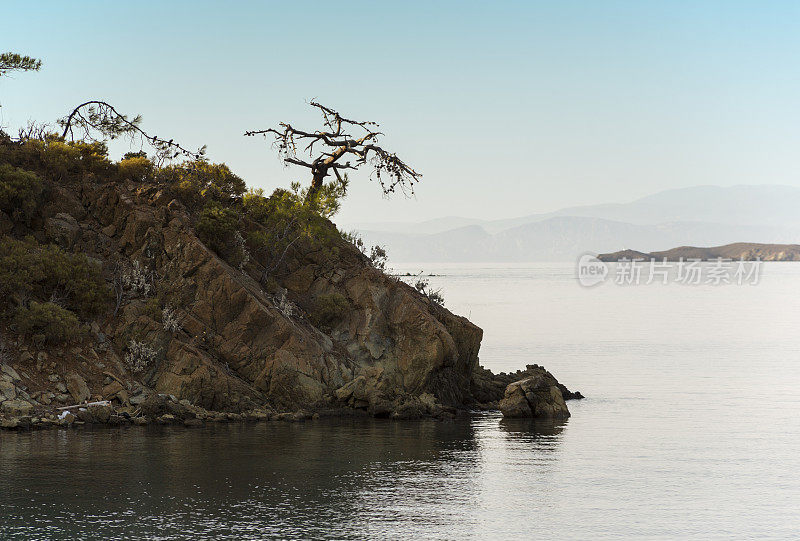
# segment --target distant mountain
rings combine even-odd
[[[673,261],[697,259],[704,260],[715,260],[719,258],[726,259],[752,261],[758,260],[765,261],[800,261],[800,244],[770,244],[748,243],[734,243],[722,246],[704,248],[689,246],[684,246],[660,252],[645,253],[628,250],[607,254],[602,254],[597,257],[602,261],[611,262],[623,260],[630,260],[639,259],[648,260],[652,259]]]
[[[620,248],[647,248],[665,249],[678,245],[696,244],[701,245],[721,245],[743,240],[787,243],[800,238],[800,228],[790,231],[774,227],[738,226],[693,222],[641,225],[592,218],[570,217],[557,217],[516,227],[491,235],[479,226],[470,226],[431,235],[410,235],[364,231],[361,235],[367,243],[386,245],[392,262],[454,261],[475,262],[500,261],[548,261],[571,260],[586,252],[610,252]]]
[[[573,207],[553,212],[510,219],[488,221],[457,217],[448,217],[415,224],[362,224],[358,229],[367,243],[387,245],[391,260],[396,262],[457,261],[532,261],[573,259],[584,252],[610,252],[624,248],[664,250],[677,245],[699,245],[714,246],[740,242],[767,243],[792,243],[800,240],[800,189],[787,186],[766,185],[725,187],[703,186],[665,191],[628,203]]]
[[[667,190],[626,203],[619,203],[569,207],[552,212],[533,214],[515,218],[495,220],[484,220],[452,216],[420,222],[377,222],[353,224],[353,228],[359,230],[419,234],[432,234],[471,225],[480,225],[490,234],[529,223],[541,221],[554,217],[565,216],[598,218],[635,224],[655,224],[667,222],[704,222],[737,225],[749,225],[800,226],[800,188],[782,185],[740,185],[731,187],[703,186]]]
[[[590,216],[638,224],[652,224],[666,222],[704,222],[737,225],[780,226],[800,226],[800,188],[778,185],[741,185],[729,187],[702,186],[664,191],[626,204],[565,208],[554,214],[564,216]]]
[[[451,216],[414,223],[406,222],[368,222],[353,224],[352,228],[360,231],[364,230],[410,234],[434,234],[472,225],[481,225],[491,223],[484,220]]]

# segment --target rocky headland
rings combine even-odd
[[[705,261],[724,259],[744,261],[800,261],[800,245],[794,244],[735,243],[716,247],[700,247],[684,246],[662,251],[647,253],[629,249],[613,253],[601,254],[597,256],[600,261],[611,262],[640,260],[645,261],[655,260],[660,261],[700,260]]]
[[[6,277],[0,321],[0,427],[79,426],[87,423],[116,425],[148,423],[198,425],[209,422],[286,420],[297,421],[328,415],[360,415],[404,419],[425,417],[450,418],[466,410],[500,408],[506,416],[569,416],[564,400],[577,397],[536,364],[514,374],[493,374],[480,366],[478,356],[483,330],[397,278],[387,275],[327,220],[315,221],[323,233],[295,238],[282,252],[279,267],[260,255],[269,251],[252,241],[265,227],[241,206],[242,189],[224,200],[223,211],[235,213],[235,231],[218,243],[210,242],[205,216],[186,194],[185,182],[168,182],[143,156],[113,162],[107,159],[103,146],[88,147],[56,140],[18,142],[0,138],[0,237],[5,253],[0,253],[0,277]],[[62,260],[78,265],[75,272],[56,266]],[[206,197],[208,186],[197,192]]]

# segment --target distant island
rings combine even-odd
[[[628,249],[612,253],[598,255],[598,259],[605,262],[615,262],[623,260],[648,260],[652,259],[674,261],[695,259],[706,260],[726,259],[752,261],[758,260],[765,261],[800,261],[800,245],[795,244],[734,243],[716,247],[701,247],[683,246],[664,251],[659,251],[648,253]]]

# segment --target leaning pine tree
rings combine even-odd
[[[414,184],[420,180],[422,175],[410,167],[394,153],[388,151],[377,144],[382,133],[377,130],[379,124],[369,121],[358,121],[347,119],[334,110],[313,100],[310,105],[318,109],[323,115],[323,129],[314,131],[300,130],[285,122],[280,123],[279,127],[245,132],[246,136],[262,135],[266,138],[273,138],[273,143],[286,164],[296,165],[310,169],[312,178],[306,197],[312,200],[323,187],[325,178],[332,173],[342,182],[341,171],[358,169],[366,164],[370,166],[384,193],[388,194],[400,190],[407,194],[413,194]]]

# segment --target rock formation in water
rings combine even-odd
[[[52,149],[40,151],[33,163],[23,163],[16,154],[23,145],[6,140],[0,158],[7,160],[6,178],[24,169],[39,176],[44,187],[30,210],[22,215],[0,199],[0,236],[15,250],[25,238],[25,252],[40,254],[52,244],[63,254],[81,254],[101,271],[111,298],[102,310],[80,322],[81,330],[73,339],[50,340],[51,326],[72,321],[61,300],[70,293],[57,288],[36,303],[27,293],[9,299],[0,320],[0,409],[6,426],[25,426],[27,416],[42,423],[123,422],[142,414],[168,422],[213,419],[282,417],[294,421],[318,413],[354,411],[394,418],[453,415],[458,409],[501,406],[520,388],[539,396],[541,388],[530,383],[513,384],[514,375],[494,375],[479,366],[478,353],[483,331],[465,318],[455,315],[406,283],[379,270],[329,223],[324,247],[302,239],[288,249],[279,271],[272,271],[254,250],[235,266],[198,238],[198,213],[182,202],[175,187],[150,180],[124,178],[104,156],[90,158],[102,163],[101,174],[93,170],[57,175],[50,166]],[[563,401],[558,383],[549,396],[559,407],[532,407],[531,415],[560,413]],[[96,406],[53,417],[53,408],[88,402],[101,402]],[[18,278],[17,261],[0,256],[0,270]],[[64,151],[72,159],[78,168],[88,158]]]
[[[499,403],[499,408],[505,417],[565,418],[570,415],[557,381],[553,378],[541,374],[532,376],[508,385],[504,393],[504,397]]]
[[[482,402],[500,410],[505,417],[527,417],[556,419],[569,417],[569,412],[564,400],[580,399],[584,398],[580,391],[573,392],[557,381],[553,375],[540,365],[526,365],[526,370],[512,373],[493,374],[489,371],[482,368],[475,372],[473,378],[473,392]]]

